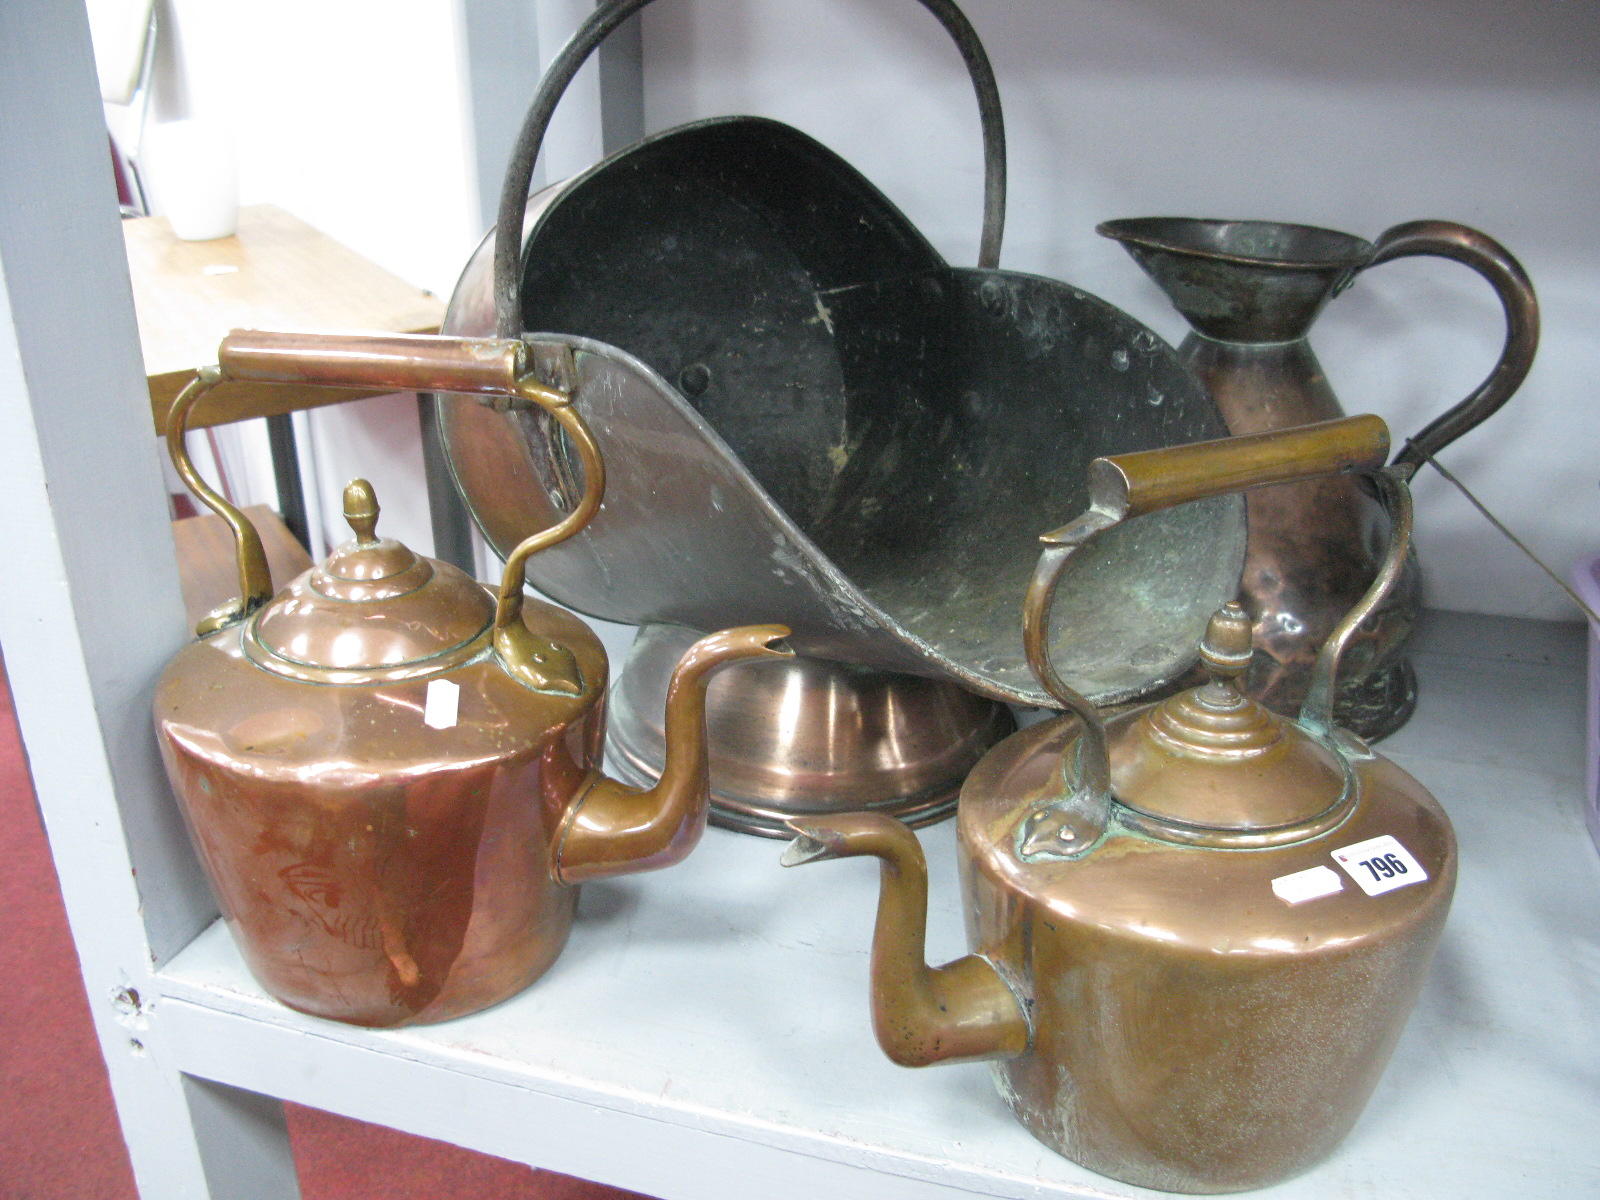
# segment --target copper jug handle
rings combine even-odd
[[[1539,307],[1533,284],[1516,258],[1497,241],[1470,227],[1446,220],[1417,220],[1393,226],[1376,240],[1374,252],[1360,271],[1400,258],[1422,255],[1448,257],[1473,269],[1492,286],[1504,310],[1507,336],[1497,364],[1473,392],[1411,437],[1393,462],[1409,479],[1429,458],[1496,412],[1517,391],[1531,368],[1541,335]]]
[[[1045,690],[1084,724],[1075,764],[1065,764],[1072,788],[1063,802],[1078,811],[1075,843],[1085,848],[1104,827],[1110,805],[1110,769],[1105,726],[1095,706],[1062,679],[1050,659],[1050,616],[1057,587],[1073,554],[1105,531],[1127,520],[1192,501],[1289,481],[1350,472],[1373,476],[1392,516],[1388,554],[1372,586],[1336,627],[1320,651],[1299,721],[1324,737],[1332,737],[1332,694],[1341,655],[1363,620],[1385,599],[1399,578],[1410,542],[1411,506],[1404,471],[1384,465],[1389,451],[1389,434],[1383,419],[1365,414],[1279,431],[1094,459],[1088,468],[1089,510],[1069,524],[1040,537],[1045,546],[1024,600],[1023,641],[1029,666]]]
[[[547,68],[514,145],[501,193],[495,232],[493,287],[497,334],[514,338],[523,330],[519,295],[525,212],[534,167],[556,107],[571,81],[596,48],[619,26],[653,0],[605,0],[582,23]],[[984,157],[984,211],[978,266],[988,268],[998,266],[1006,202],[1006,154],[1002,111],[995,75],[975,30],[953,0],[920,0],[952,37],[967,67],[978,102]]]
[[[196,629],[199,637],[246,618],[271,598],[274,585],[259,534],[240,510],[208,485],[195,469],[187,451],[186,436],[193,407],[210,390],[229,381],[296,383],[365,390],[423,391],[438,390],[507,398],[510,403],[534,404],[552,414],[578,450],[586,484],[581,501],[562,521],[523,540],[508,558],[497,601],[495,632],[497,647],[520,622],[526,558],[579,532],[599,509],[605,487],[604,466],[592,434],[566,393],[541,384],[531,366],[528,345],[521,341],[406,334],[336,334],[235,330],[220,342],[217,365],[203,368],[178,396],[167,415],[167,450],[179,475],[199,499],[228,523],[236,540],[240,597],[207,616]]]

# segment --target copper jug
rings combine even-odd
[[[1472,267],[1491,284],[1504,309],[1508,334],[1497,365],[1474,392],[1410,439],[1393,464],[1408,477],[1426,460],[1498,410],[1520,386],[1532,363],[1538,342],[1539,314],[1533,286],[1517,260],[1496,241],[1466,226],[1438,219],[1397,224],[1373,242],[1333,230],[1267,221],[1138,218],[1105,222],[1097,232],[1122,243],[1193,327],[1178,351],[1218,406],[1231,434],[1251,434],[1331,419],[1344,414],[1308,342],[1309,328],[1326,305],[1368,268],[1403,257],[1438,254]],[[1249,539],[1243,583],[1245,603],[1255,624],[1255,653],[1246,684],[1248,693],[1280,712],[1293,713],[1305,697],[1318,651],[1343,613],[1357,600],[1377,573],[1385,517],[1375,497],[1355,478],[1334,478],[1257,490],[1247,498]],[[1420,606],[1420,577],[1414,553],[1401,580],[1353,644],[1334,707],[1340,724],[1373,741],[1403,725],[1415,705],[1415,674],[1403,650]]]
[[[1396,582],[1409,539],[1410,500],[1399,472],[1383,468],[1388,434],[1377,417],[1360,417],[1283,433],[1100,459],[1091,466],[1091,509],[1073,524],[1051,534],[1025,603],[1025,634],[1031,666],[1069,714],[1018,732],[992,750],[964,784],[957,816],[971,955],[933,970],[923,960],[927,868],[913,833],[879,815],[797,820],[786,865],[858,854],[882,858],[882,887],[872,959],[874,1024],[881,1047],[898,1064],[996,1058],[996,1086],[1021,1122],[1046,1145],[1093,1170],[1143,1187],[1205,1193],[1258,1188],[1293,1175],[1328,1154],[1354,1123],[1383,1069],[1418,993],[1446,917],[1457,871],[1454,838],[1447,816],[1418,782],[1331,722],[1331,698],[1341,656],[1357,626]],[[1242,693],[1238,679],[1251,660],[1250,618],[1232,601],[1215,615],[1201,647],[1211,682],[1108,720],[1062,682],[1048,659],[1048,612],[1066,561],[1108,527],[1193,497],[1348,469],[1372,472],[1393,513],[1392,542],[1378,580],[1323,647],[1300,718],[1281,718]]]
[[[553,962],[567,939],[581,880],[670,866],[693,849],[706,823],[708,789],[703,716],[706,677],[727,662],[783,654],[784,626],[749,626],[703,637],[680,660],[665,707],[672,740],[669,770],[653,790],[627,788],[600,773],[608,668],[602,644],[576,616],[522,593],[525,559],[582,529],[601,504],[605,473],[593,440],[568,396],[537,381],[539,360],[562,354],[562,347],[483,339],[288,335],[236,330],[222,343],[218,361],[175,401],[168,424],[168,451],[189,487],[232,526],[238,545],[241,597],[207,617],[160,678],[154,708],[164,763],[222,912],[253,975],[280,1001],[303,1012],[369,1027],[440,1021],[490,1006],[526,987]],[[509,557],[497,595],[459,570],[376,534],[378,504],[364,480],[345,489],[345,514],[356,537],[274,596],[259,538],[244,516],[198,477],[183,446],[189,414],[202,395],[220,382],[289,380],[329,385],[411,390],[447,386],[512,406],[536,406],[560,425],[582,465],[582,498],[559,522],[526,538]]]

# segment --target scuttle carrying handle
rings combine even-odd
[[[497,334],[506,339],[522,333],[520,294],[524,215],[535,165],[553,114],[567,87],[591,54],[615,29],[653,0],[611,0],[598,6],[573,35],[547,69],[518,136],[504,180],[496,223],[494,254],[494,301]],[[995,75],[974,28],[952,0],[918,0],[943,26],[955,42],[968,69],[977,98],[984,148],[984,215],[978,262],[983,269],[997,267],[1003,233],[1006,195],[1006,156],[1002,112]]]
[[[1291,481],[1344,473],[1372,476],[1392,519],[1387,555],[1370,589],[1344,617],[1321,648],[1299,718],[1302,726],[1326,739],[1333,735],[1332,701],[1340,657],[1362,622],[1383,602],[1398,581],[1409,549],[1412,519],[1407,470],[1401,466],[1384,467],[1389,448],[1389,431],[1381,418],[1364,414],[1285,430],[1094,459],[1088,469],[1089,509],[1071,523],[1040,537],[1045,546],[1024,601],[1024,645],[1029,666],[1046,691],[1084,723],[1073,762],[1062,762],[1061,792],[1038,807],[1052,810],[1062,829],[1061,838],[1082,853],[1097,840],[1109,817],[1111,797],[1109,755],[1105,726],[1094,706],[1061,678],[1050,659],[1050,616],[1057,587],[1072,556],[1102,533],[1124,521],[1191,501]]]
[[[332,334],[234,330],[219,345],[217,365],[203,368],[178,396],[169,411],[166,434],[169,455],[180,476],[200,500],[228,523],[236,540],[240,596],[207,616],[196,629],[199,637],[245,619],[270,600],[274,592],[267,560],[259,534],[240,510],[207,484],[195,469],[185,445],[193,406],[209,391],[230,381],[296,383],[366,390],[447,391],[506,397],[510,404],[532,404],[550,413],[578,449],[585,482],[583,498],[561,521],[526,538],[508,557],[497,601],[493,644],[510,672],[532,688],[568,691],[573,687],[559,668],[542,666],[548,647],[529,644],[530,635],[521,619],[525,562],[530,555],[572,536],[588,524],[600,506],[605,486],[604,465],[592,434],[567,394],[538,382],[529,345],[520,340],[468,338],[420,334]]]

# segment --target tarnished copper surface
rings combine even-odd
[[[1024,1054],[996,1066],[999,1089],[1020,1120],[1047,1145],[1103,1174],[1163,1190],[1214,1192],[1258,1187],[1291,1176],[1325,1157],[1353,1126],[1385,1065],[1418,993],[1446,916],[1457,870],[1454,838],[1442,809],[1412,777],[1380,757],[1356,761],[1361,800],[1342,825],[1317,837],[1269,850],[1222,850],[1173,844],[1114,823],[1104,844],[1080,860],[1024,864],[1015,851],[1016,828],[1035,798],[1047,789],[1075,730],[1065,717],[1012,735],[968,778],[959,815],[971,944],[1026,986],[1035,1037]],[[1272,894],[1272,879],[1315,866],[1334,868],[1329,851],[1384,834],[1395,836],[1427,870],[1429,881],[1370,898],[1349,882],[1336,894],[1291,907]]]
[[[650,793],[625,789],[601,775],[607,666],[601,643],[577,616],[523,594],[526,558],[580,530],[599,508],[606,475],[597,448],[568,396],[537,381],[525,346],[460,339],[407,339],[418,371],[457,381],[483,360],[515,365],[493,401],[503,407],[535,406],[560,425],[578,456],[583,488],[560,518],[514,547],[497,596],[451,565],[422,557],[376,532],[379,504],[364,480],[346,488],[345,511],[355,537],[273,599],[256,532],[235,508],[197,477],[183,442],[188,411],[205,390],[253,370],[272,380],[294,371],[294,346],[305,341],[306,369],[328,384],[368,381],[392,367],[392,339],[235,333],[223,348],[271,347],[266,359],[230,354],[231,376],[209,367],[173,406],[167,446],[181,474],[236,532],[243,595],[202,623],[201,638],[174,657],[158,683],[154,716],[167,771],[223,912],[254,975],[273,995],[301,1011],[356,1024],[382,1026],[443,1020],[495,1004],[533,981],[559,953],[570,927],[578,878],[665,866],[691,850],[705,823],[704,678],[727,661],[785,652],[772,646],[789,631],[782,625],[730,630],[688,648],[667,702],[670,737],[666,778]]]
[[[606,483],[603,462],[591,432],[566,395],[547,388],[535,380],[525,376],[517,381],[514,397],[536,403],[555,421],[568,439],[567,445],[576,445],[583,469],[583,492],[577,503],[556,523],[528,535],[507,554],[496,604],[493,636],[495,651],[503,667],[524,685],[539,690],[576,691],[583,684],[570,654],[558,643],[529,629],[519,617],[524,600],[526,563],[535,553],[554,546],[584,529],[599,511]]]
[[[790,837],[790,817],[864,810],[887,811],[915,827],[951,816],[961,781],[987,750],[1015,727],[1010,712],[948,682],[799,656],[783,660],[752,660],[719,674],[707,691],[707,733],[711,748],[712,823],[766,836]],[[658,778],[668,742],[662,719],[669,671],[696,636],[693,630],[656,624],[641,627],[610,693],[609,749],[621,779],[646,786]]]
[[[251,624],[233,625],[183,649],[164,673],[154,705],[164,761],[224,913],[254,976],[283,1003],[316,1015],[369,1026],[442,1020],[496,1003],[526,986],[552,962],[567,939],[577,890],[555,882],[549,869],[552,842],[567,803],[598,769],[603,747],[606,664],[603,649],[581,620],[530,598],[524,616],[573,651],[586,685],[577,697],[536,692],[510,679],[490,653],[424,678],[367,686],[316,686],[270,674],[248,661],[241,646]],[[452,728],[432,729],[423,722],[428,687],[438,681],[460,686],[458,720]]]
[[[1357,601],[1376,573],[1389,526],[1382,507],[1360,479],[1325,478],[1260,489],[1246,497],[1249,537],[1240,587],[1255,624],[1255,659],[1248,677],[1249,692],[1279,712],[1295,712],[1304,697],[1315,655],[1344,611]],[[1290,425],[1337,418],[1343,413],[1306,339],[1266,346],[1219,342],[1192,335],[1179,347],[1237,434],[1264,433]],[[1420,571],[1413,552],[1397,592],[1360,635],[1365,668],[1353,673],[1344,686],[1340,714],[1359,735],[1378,738],[1402,724],[1415,702],[1415,684],[1403,650],[1421,604]]]
[[[1413,221],[1392,227],[1373,243],[1336,231],[1277,222],[1139,218],[1103,223],[1098,231],[1124,245],[1195,329],[1178,350],[1220,408],[1232,434],[1255,434],[1335,418],[1343,412],[1306,338],[1323,307],[1367,268],[1402,257],[1431,255],[1449,258],[1473,268],[1493,287],[1506,315],[1506,342],[1494,369],[1473,392],[1410,439],[1394,461],[1407,476],[1435,453],[1496,411],[1515,393],[1531,366],[1539,339],[1539,310],[1532,284],[1516,259],[1491,237],[1451,221]],[[1323,479],[1255,491],[1248,498],[1249,543],[1243,577],[1244,599],[1255,621],[1256,659],[1247,682],[1251,693],[1281,712],[1294,712],[1303,700],[1318,647],[1375,576],[1387,530],[1382,508],[1359,480]],[[1340,723],[1369,739],[1382,737],[1406,721],[1416,700],[1414,674],[1402,650],[1420,607],[1419,570],[1412,554],[1404,578],[1361,632],[1336,702]]]
[[[1091,505],[1122,518],[1140,516],[1230,491],[1258,488],[1293,479],[1380,468],[1388,456],[1388,428],[1375,415],[1311,424],[1296,423],[1296,427],[1271,436],[1235,434],[1232,438],[1111,456],[1093,461],[1089,469]]]
[[[1293,477],[1312,478],[1345,471],[1374,471],[1387,453],[1387,426],[1376,416],[1357,416],[1281,431],[1096,459],[1088,466],[1089,506],[1075,521],[1039,537],[1044,546],[1023,602],[1023,641],[1029,667],[1057,705],[1083,721],[1084,752],[1077,757],[1071,779],[1064,775],[1056,802],[1041,806],[1029,837],[1042,845],[1047,838],[1059,851],[1072,854],[1094,843],[1105,827],[1112,795],[1105,723],[1091,700],[1065,680],[1056,665],[1052,647],[1081,635],[1073,628],[1053,637],[1051,627],[1059,589],[1071,563],[1104,537],[1115,536],[1123,522],[1143,520],[1169,505],[1181,505],[1239,489],[1267,487]],[[1409,548],[1409,517],[1392,537],[1387,566],[1352,611],[1356,619],[1339,624],[1324,645],[1317,669],[1326,689],[1356,628],[1392,593],[1401,561]],[[1313,715],[1316,728],[1325,735],[1331,727],[1325,703]],[[1400,481],[1395,496],[1409,514],[1409,494]]]
[[[1340,755],[1286,719],[1277,716],[1241,693],[1236,681],[1250,663],[1250,627],[1243,607],[1231,601],[1219,614],[1201,651],[1212,682],[1186,691],[1143,710],[1107,722],[1111,788],[1118,801],[1133,812],[1165,822],[1204,827],[1207,831],[1260,832],[1296,825],[1338,810],[1353,790],[1347,767]]]
[[[710,695],[715,821],[745,831],[776,833],[785,817],[859,804],[922,821],[948,813],[967,768],[1010,723],[998,704],[981,710],[956,687],[1005,703],[1046,704],[1027,671],[1009,612],[1027,584],[1037,512],[1073,510],[1083,463],[1096,454],[1219,436],[1224,428],[1162,339],[1102,301],[1056,281],[996,269],[1003,218],[1004,141],[998,95],[976,36],[951,0],[923,0],[960,45],[980,97],[987,182],[980,269],[953,269],[860,173],[800,132],[760,117],[719,118],[656,134],[530,199],[526,194],[551,113],[579,64],[641,0],[610,0],[596,7],[546,73],[507,170],[497,227],[465,267],[443,327],[464,335],[544,329],[579,335],[577,370],[595,383],[578,400],[620,482],[584,537],[537,559],[529,574],[539,591],[582,613],[627,623],[708,630],[753,619],[783,619],[804,662],[731,672]],[[1207,614],[1232,588],[1242,547],[1242,505],[1230,500],[1155,520],[1111,546],[1077,606],[1093,624],[1076,681],[1106,702],[1130,699],[1183,675]],[[501,549],[547,519],[547,497],[559,494],[560,448],[546,421],[440,396],[435,411],[449,466],[486,538]],[[613,696],[613,745],[635,783],[659,773],[653,709],[631,710]],[[662,692],[665,674],[646,680],[640,655],[619,669],[619,693]],[[653,373],[606,383],[622,359]],[[952,741],[935,746],[932,722],[950,718]],[[933,718],[907,739],[893,736],[925,713]]]
[[[855,856],[880,857],[881,894],[872,952],[872,1019],[876,1036],[887,1057],[902,1066],[916,1066],[1023,1054],[1031,1038],[1025,1006],[989,960],[972,954],[933,970],[926,966],[927,866],[916,836],[902,823],[881,814],[856,813],[817,819],[798,818],[790,823],[797,836],[781,858],[784,866]]]
[[[682,860],[698,842],[707,822],[710,784],[705,709],[707,688],[712,671],[738,661],[792,657],[783,640],[790,632],[786,625],[744,626],[699,639],[686,650],[672,673],[664,705],[664,769],[652,789],[637,789],[601,776],[570,805],[557,841],[554,873],[565,883],[665,867]]]
[[[880,547],[862,542],[843,518],[827,530],[801,527],[776,504],[716,429],[664,379],[602,343],[572,337],[582,388],[576,399],[620,481],[585,536],[537,557],[529,576],[542,592],[590,616],[630,623],[662,622],[704,630],[772,613],[794,628],[797,653],[881,670],[948,678],[982,694],[1024,705],[1049,702],[1027,671],[1015,627],[995,597],[1022,595],[1032,563],[1036,514],[1075,510],[1083,478],[1063,463],[1086,463],[1096,453],[1190,441],[1223,433],[1188,397],[1194,381],[1163,366],[1168,352],[1153,336],[1125,326],[1095,334],[1129,353],[1126,371],[1105,360],[1093,379],[1077,377],[1081,355],[1052,341],[1043,322],[1029,324],[1029,350],[982,360],[995,376],[982,386],[1007,399],[987,409],[972,437],[985,448],[980,465],[954,472],[971,490],[953,509],[940,502],[914,532]],[[1242,503],[1229,499],[1155,516],[1136,532],[1107,546],[1104,564],[1072,605],[1095,634],[1057,653],[1079,653],[1076,673],[1086,690],[1115,703],[1186,671],[1207,614],[1235,585],[1243,548]],[[476,403],[440,397],[439,417],[452,469],[487,537],[502,547],[551,518],[551,494],[560,494],[556,441],[534,413],[499,413]],[[983,338],[1005,339],[1006,313],[1058,310],[1053,289],[1029,279],[984,313]],[[485,250],[463,277],[446,326],[484,322]],[[1136,381],[1137,401],[1101,402],[1103,375]],[[763,425],[747,415],[739,438],[760,441]],[[1055,465],[1043,474],[1034,469],[1040,452]],[[958,532],[945,529],[957,509],[964,515]],[[963,276],[979,294],[992,281]],[[1047,397],[1071,396],[1070,410]],[[886,500],[883,511],[910,513]],[[978,512],[993,524],[981,533]]]
[[[1410,540],[1410,498],[1401,472],[1386,467],[1383,423],[1354,418],[1228,450],[1226,444],[1095,464],[1089,513],[1050,535],[1024,609],[1029,662],[1069,715],[1018,732],[988,753],[963,786],[957,817],[972,955],[934,973],[923,963],[919,856],[908,832],[875,815],[800,821],[786,864],[864,852],[884,859],[873,977],[875,1027],[886,1054],[914,1066],[950,1057],[995,1057],[998,1088],[1021,1122],[1046,1145],[1098,1172],[1142,1186],[1181,1192],[1226,1192],[1276,1183],[1318,1162],[1348,1132],[1375,1086],[1420,988],[1445,919],[1457,872],[1454,837],[1444,812],[1417,782],[1330,722],[1339,664],[1355,630],[1397,584]],[[1142,493],[1163,504],[1284,477],[1272,448],[1297,446],[1304,475],[1354,467],[1369,471],[1393,510],[1393,539],[1373,585],[1338,624],[1319,655],[1300,719],[1272,715],[1237,684],[1251,661],[1250,620],[1233,602],[1214,614],[1201,648],[1210,683],[1107,720],[1063,683],[1049,659],[1048,619],[1056,581],[1071,554],[1136,510]],[[1361,861],[1337,873],[1335,853],[1387,835],[1415,860],[1378,859],[1394,889],[1355,887]],[[1002,985],[1015,993],[1028,1035],[1020,1050],[994,1002]],[[958,965],[962,988],[935,988]]]
[[[388,677],[438,673],[444,654],[463,662],[481,653],[495,615],[494,601],[481,584],[453,566],[419,556],[396,540],[374,536],[378,505],[366,480],[355,480],[346,488],[345,513],[365,505],[366,519],[350,521],[358,537],[335,550],[325,562],[294,580],[256,614],[242,646],[247,657],[268,671],[317,682],[371,680],[375,673]]]
[[[1104,1175],[1162,1190],[1207,1193],[1266,1187],[1325,1158],[1352,1127],[1380,1077],[1421,986],[1445,920],[1455,883],[1456,847],[1447,817],[1423,787],[1388,760],[1365,754],[1354,762],[1360,799],[1337,827],[1286,846],[1256,850],[1221,850],[1166,841],[1115,819],[1104,842],[1079,860],[1027,861],[1016,852],[1022,828],[1037,800],[1049,794],[1078,731],[1076,718],[1063,717],[1019,731],[989,754],[964,786],[958,818],[972,955],[937,970],[923,966],[921,857],[908,830],[884,817],[869,814],[798,821],[788,863],[873,853],[885,861],[873,961],[872,1020],[885,1053],[904,1065],[993,1056],[998,1090],[1021,1122],[1046,1145]],[[1338,893],[1291,907],[1271,891],[1274,878],[1331,863],[1330,851],[1385,834],[1396,837],[1428,873],[1428,881],[1370,898],[1349,883]]]
[[[399,392],[445,388],[459,393],[509,395],[527,371],[525,346],[516,339],[455,338],[426,334],[353,335],[253,330],[234,330],[219,348],[218,363],[226,377],[269,382],[303,383],[356,388],[391,388]]]

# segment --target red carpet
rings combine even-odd
[[[10,696],[0,668],[0,944],[0,976],[9,986],[0,1014],[0,1200],[137,1200],[131,1172],[121,1137],[17,731]],[[433,1200],[469,1195],[475,1200],[631,1200],[633,1193],[575,1179],[298,1106],[289,1106],[288,1117],[304,1200]]]

